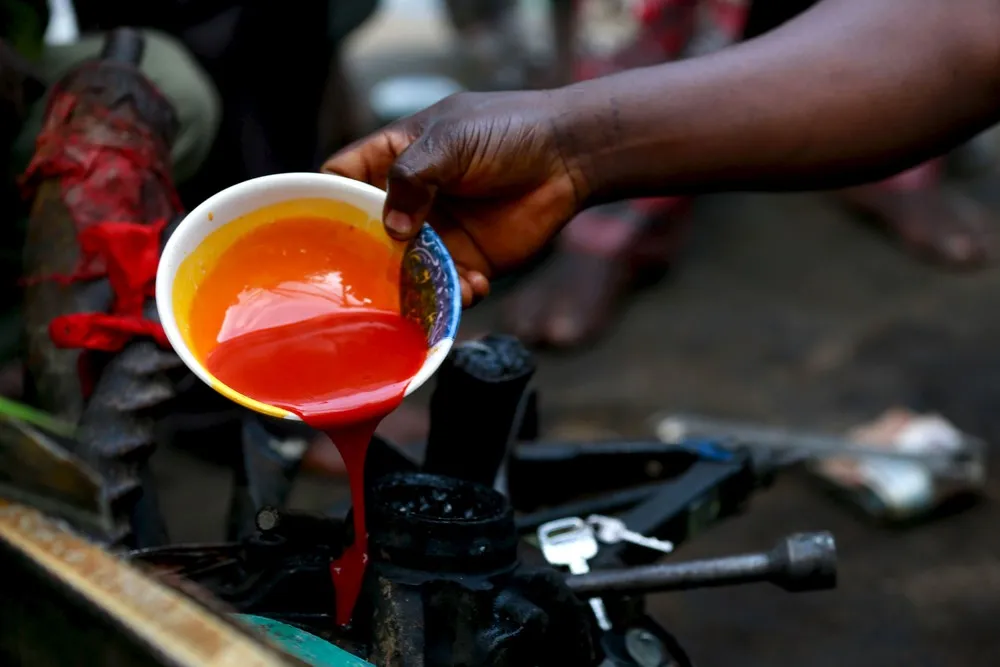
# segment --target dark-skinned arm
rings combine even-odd
[[[560,149],[582,198],[588,202],[654,194],[718,190],[780,190],[825,188],[872,180],[941,153],[998,120],[1000,109],[1000,0],[823,0],[810,10],[768,34],[710,56],[629,72],[551,92],[558,112],[554,125]]]
[[[456,95],[340,151],[326,162],[325,170],[387,188],[385,223],[390,234],[403,241],[417,234],[422,221],[429,221],[443,238],[459,267],[466,302],[487,294],[490,280],[530,260],[582,208],[605,200],[723,190],[777,190],[825,188],[870,181],[939,154],[997,120],[1000,109],[1000,0],[826,0],[774,31],[713,55],[639,70],[548,91]]]

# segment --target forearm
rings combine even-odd
[[[595,200],[666,193],[717,190],[825,188],[870,180],[939,153],[996,120],[1000,106],[1000,0],[827,0],[770,34],[706,57],[634,71],[553,91],[560,112],[555,125],[564,158],[579,176],[584,194]]]

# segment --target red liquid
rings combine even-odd
[[[367,537],[364,507],[364,465],[368,444],[380,420],[401,403],[407,384],[426,359],[425,335],[416,324],[381,306],[397,286],[383,283],[394,275],[390,253],[374,240],[342,224],[326,220],[286,220],[254,230],[228,249],[196,293],[190,319],[196,348],[204,352],[205,365],[213,375],[228,386],[259,401],[289,410],[329,436],[343,457],[349,478],[354,512],[355,541],[331,567],[337,594],[337,623],[349,623],[367,564]],[[244,267],[261,267],[257,274]]]

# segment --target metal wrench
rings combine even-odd
[[[928,452],[909,452],[858,444],[846,438],[818,433],[805,432],[693,415],[666,415],[658,421],[656,428],[658,437],[663,441],[674,442],[692,439],[730,439],[754,446],[773,450],[781,455],[782,463],[789,464],[798,461],[827,457],[869,457],[910,461],[926,466],[937,473],[954,474],[978,467],[981,454],[974,439],[966,438],[963,442],[963,447],[952,451]]]

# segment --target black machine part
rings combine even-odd
[[[431,399],[431,424],[423,468],[425,472],[449,476],[493,487],[504,475],[505,459],[520,431],[528,398],[529,383],[535,371],[535,361],[530,352],[514,336],[490,335],[479,340],[467,341],[456,346],[438,371],[435,389]]]
[[[485,486],[454,478],[423,473],[385,475],[372,489],[368,523],[372,559],[414,569],[455,572],[488,571],[511,567],[516,562],[518,541],[512,510],[503,495]]]
[[[503,495],[489,487],[464,480],[423,473],[400,473],[379,478],[370,492],[368,519],[371,560],[367,582],[368,591],[354,616],[369,620],[356,623],[370,646],[369,661],[384,667],[479,665],[486,667],[512,667],[529,663],[541,667],[598,665],[600,655],[586,606],[569,591],[561,575],[550,568],[522,568],[517,557],[518,538],[511,507]]]
[[[623,569],[598,571],[567,577],[567,584],[576,595],[583,597],[638,594],[764,582],[770,582],[790,592],[800,592],[833,589],[836,585],[836,549],[833,536],[826,532],[794,534],[785,538],[770,551],[686,562],[660,564]]]
[[[592,574],[570,577],[546,564],[531,545],[517,538],[545,519],[615,513],[632,531],[680,543],[699,530],[741,510],[762,481],[761,471],[748,452],[723,450],[709,442],[670,444],[660,442],[531,444],[524,442],[533,361],[521,344],[507,337],[492,336],[457,346],[440,375],[432,402],[432,426],[424,469],[389,443],[375,439],[366,464],[367,516],[371,560],[351,627],[335,630],[331,616],[335,596],[328,569],[353,537],[348,525],[332,517],[290,512],[277,505],[257,510],[254,534],[237,544],[196,549],[151,550],[139,559],[197,582],[240,611],[275,618],[307,629],[384,667],[477,665],[483,667],[687,667],[690,663],[668,633],[645,614],[643,592],[771,581],[793,591],[829,588],[835,582],[833,540],[826,534],[790,538],[771,553],[645,567],[659,555],[647,548],[622,543],[604,546],[591,564]],[[613,630],[600,633],[586,599],[604,596]],[[258,466],[248,482],[262,499],[260,476],[279,479],[286,471]],[[514,518],[513,512],[574,500],[579,502]],[[567,495],[537,493],[555,490],[551,480],[575,481]],[[649,475],[650,461],[660,473]]]

